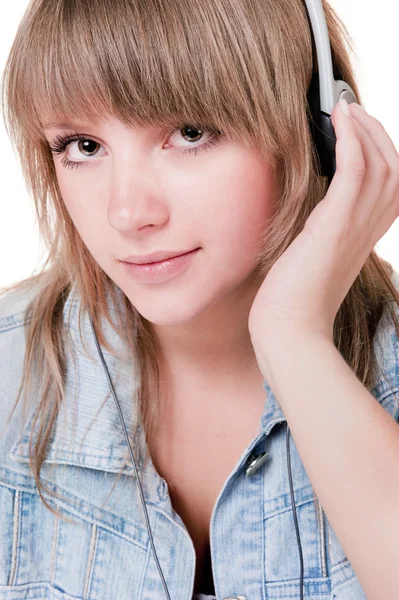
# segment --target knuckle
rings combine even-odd
[[[365,160],[360,160],[350,163],[349,168],[350,171],[353,176],[357,178],[363,178],[365,174],[366,170]]]
[[[382,160],[377,162],[376,169],[378,176],[383,179],[387,179],[390,174],[390,167],[389,165],[386,161]]]

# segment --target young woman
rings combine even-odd
[[[4,109],[8,131],[17,148],[49,256],[43,271],[7,290],[0,302],[0,381],[2,429],[0,440],[0,598],[186,600],[208,594],[220,600],[298,599],[385,600],[399,597],[397,536],[399,421],[399,277],[373,248],[399,215],[399,156],[383,126],[356,103],[333,108],[337,169],[330,186],[321,174],[311,133],[307,92],[316,68],[306,8],[301,0],[32,0],[20,25],[3,75]],[[323,1],[335,68],[361,100],[346,48],[345,28],[329,5]]]

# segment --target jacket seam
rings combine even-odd
[[[13,530],[12,553],[11,568],[9,580],[9,585],[12,586],[15,584],[15,578],[17,570],[18,564],[18,545],[20,534],[20,516],[21,494],[20,490],[16,490],[14,497],[14,509]]]

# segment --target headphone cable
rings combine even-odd
[[[147,510],[142,487],[139,476],[138,471],[129,439],[126,426],[121,408],[118,400],[102,353],[94,328],[91,316],[90,314],[90,322],[95,341],[100,358],[108,380],[109,386],[117,407],[120,419],[122,424],[127,445],[129,449],[130,455],[135,472],[137,481],[139,485],[140,496],[150,541],[153,554],[161,579],[167,599],[171,600],[167,585],[159,562],[154,543]]]
[[[295,504],[295,500],[293,488],[292,475],[290,455],[290,430],[286,421],[286,445],[287,461],[287,465],[289,476],[290,491],[291,495],[292,510],[293,514],[296,533],[298,549],[299,553],[300,561],[300,600],[303,600],[303,589],[304,567],[301,541],[300,536]]]

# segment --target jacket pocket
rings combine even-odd
[[[284,494],[272,501],[271,508],[265,521],[265,550],[266,598],[274,600],[300,598],[300,575],[301,567],[290,494]],[[311,484],[295,490],[295,502],[303,559],[303,577],[304,597],[319,600],[330,598],[331,588],[328,571],[324,514],[320,509],[319,503],[314,501],[313,490]]]
[[[45,494],[46,499],[59,516],[55,515],[48,510],[37,493],[34,480],[30,477],[0,468],[0,540],[0,597],[8,600],[45,599],[80,600],[120,598],[140,598],[142,583],[147,566],[149,552],[146,531],[141,525],[91,505],[81,498],[72,498],[68,490],[63,490],[68,502],[59,501]]]

